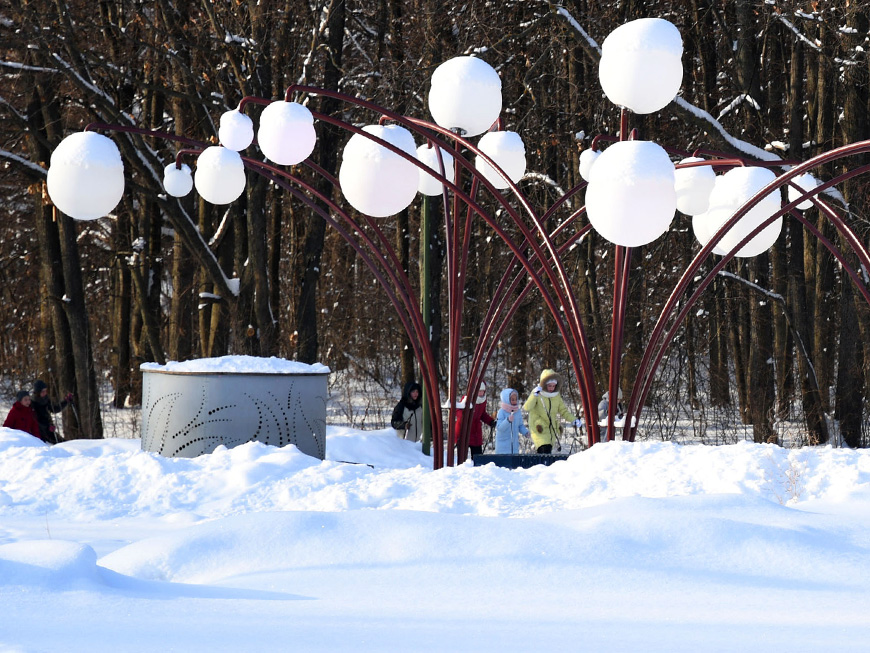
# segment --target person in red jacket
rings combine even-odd
[[[29,433],[35,437],[40,438],[40,431],[35,412],[31,406],[31,397],[27,391],[20,391],[16,396],[16,401],[13,405],[3,424],[4,427],[18,430]]]
[[[471,426],[468,442],[471,456],[483,453],[482,422],[492,427],[495,423],[495,419],[486,412],[486,386],[485,382],[481,381],[472,409]],[[466,398],[464,395],[462,399],[457,405],[456,422],[454,429],[457,446],[459,442],[461,427],[464,411],[467,405]]]

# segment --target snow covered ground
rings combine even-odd
[[[140,451],[139,439],[76,441],[49,448],[28,435],[0,428],[0,651],[790,651],[867,651],[870,629],[870,452],[823,448],[785,450],[771,445],[683,446],[666,443],[605,443],[549,467],[513,471],[468,465],[434,472],[417,445],[398,440],[391,432],[329,428],[326,462],[307,457],[291,446],[279,449],[254,443],[193,459],[168,459]]]

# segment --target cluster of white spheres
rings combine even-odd
[[[164,170],[164,188],[169,195],[182,197],[189,193],[193,184],[204,200],[217,205],[228,204],[236,200],[244,191],[246,183],[244,165],[239,152],[249,147],[254,140],[254,125],[250,117],[236,109],[225,112],[220,118],[218,135],[221,145],[207,148],[198,156],[195,177],[191,180],[189,167],[170,165]],[[314,149],[316,136],[311,112],[301,104],[284,101],[276,101],[269,104],[262,112],[257,133],[259,146],[265,158],[279,165],[296,165],[308,157]]]
[[[429,196],[443,193],[441,165],[446,180],[454,182],[454,163],[450,153],[424,145],[418,149],[409,130],[396,125],[369,125],[362,130],[406,154],[407,158],[362,134],[354,134],[344,149],[338,182],[350,206],[373,217],[386,217],[407,208],[418,192]],[[117,146],[107,137],[87,131],[64,139],[52,156],[48,177],[48,191],[57,208],[77,219],[88,220],[106,215],[119,203],[124,187],[123,164]],[[501,81],[496,70],[478,57],[460,56],[442,63],[434,72],[428,101],[435,123],[468,137],[486,133],[497,120],[502,107]],[[218,132],[220,146],[207,147],[197,158],[195,175],[187,165],[173,163],[164,167],[164,190],[173,197],[184,197],[195,187],[203,199],[218,206],[235,201],[245,190],[245,166],[240,153],[254,143],[254,122],[238,108],[221,115]],[[256,141],[265,158],[276,164],[290,166],[308,159],[317,141],[312,113],[296,102],[277,101],[269,103],[260,115]],[[491,132],[480,139],[480,151],[502,170],[498,171],[481,156],[474,163],[483,176],[499,190],[525,175],[525,148],[519,135],[513,132]]]
[[[428,196],[440,195],[445,187],[436,175],[442,176],[450,182],[454,181],[453,157],[448,153],[427,143],[416,148],[412,134],[403,127],[371,125],[363,128],[364,133],[380,138],[418,161],[419,165],[362,134],[354,134],[345,147],[339,172],[339,182],[345,198],[354,209],[373,217],[387,217],[407,208],[418,192]],[[525,146],[516,132],[487,132],[498,118],[502,106],[501,82],[497,72],[489,64],[475,57],[461,56],[444,62],[433,72],[428,106],[437,125],[472,137],[485,132],[479,143],[479,150],[502,170],[497,170],[483,157],[476,157],[475,166],[497,190],[508,188],[511,182],[515,183],[526,173]]]

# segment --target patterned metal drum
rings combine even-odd
[[[211,452],[221,444],[229,448],[248,442],[256,441],[280,447],[293,443],[304,453],[321,459],[325,456],[327,382],[329,368],[321,365],[307,365],[282,359],[230,356],[177,363],[143,365],[142,449],[170,457],[194,457]]]

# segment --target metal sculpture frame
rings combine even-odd
[[[578,384],[589,446],[601,441],[597,417],[597,384],[591,362],[590,346],[562,256],[588,233],[592,225],[584,224],[557,247],[554,241],[586,213],[582,206],[549,233],[544,225],[557,210],[586,187],[586,181],[569,190],[539,215],[522,192],[492,159],[460,134],[427,121],[401,115],[365,100],[315,87],[294,85],[285,90],[285,102],[297,95],[328,97],[377,114],[380,122],[393,120],[438,148],[439,171],[435,171],[397,147],[342,119],[312,111],[313,118],[352,134],[361,134],[429,173],[443,185],[442,197],[448,280],[448,356],[446,448],[437,361],[430,345],[427,323],[409,279],[395,251],[374,218],[349,211],[290,170],[242,154],[244,167],[281,187],[327,222],[357,253],[383,289],[407,333],[420,366],[425,396],[431,409],[433,468],[465,462],[471,411],[463,411],[462,423],[455,429],[459,383],[459,357],[463,320],[463,283],[467,267],[472,220],[482,218],[514,255],[498,284],[480,328],[467,376],[466,395],[472,397],[509,321],[532,289],[538,290],[562,337]],[[870,265],[870,253],[844,220],[819,194],[870,169],[870,164],[839,175],[807,192],[795,184],[795,179],[812,168],[842,158],[870,152],[870,141],[863,141],[825,153],[799,164],[786,161],[753,161],[703,149],[692,153],[666,148],[674,156],[704,155],[712,158],[676,167],[707,165],[722,169],[738,166],[792,167],[746,202],[698,252],[677,281],[654,326],[639,366],[622,433],[623,439],[633,441],[659,364],[690,309],[705,289],[741,247],[779,217],[791,214],[835,256],[870,305],[867,275]],[[789,185],[802,193],[761,224],[705,273],[688,299],[682,300],[689,286],[726,232],[764,197]],[[615,245],[615,261],[608,392],[616,397],[620,375],[631,249]],[[846,256],[795,208],[809,200],[847,241],[865,272],[863,278],[849,263]],[[129,132],[181,143],[175,162],[179,167],[183,156],[199,153],[211,144],[160,131],[92,122],[85,130]],[[481,187],[495,201],[508,226],[518,229],[523,239],[519,243],[477,199]],[[487,162],[507,184],[507,193],[499,192],[476,168],[469,155],[474,155]],[[636,131],[628,132],[628,111],[622,109],[619,138],[601,135],[592,141],[595,149],[602,140],[619,140],[636,137]],[[341,188],[336,178],[309,159],[301,163],[335,188]],[[606,434],[614,439],[615,402],[610,402]],[[454,157],[454,180],[447,177],[441,152]],[[249,103],[268,105],[273,100],[245,96],[238,105],[241,112]],[[470,191],[464,192],[463,175],[470,177]]]

